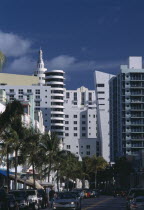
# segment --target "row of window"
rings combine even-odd
[[[19,94],[23,94],[24,92],[24,90],[23,89],[19,89],[18,92]],[[40,94],[40,89],[36,89],[35,92],[35,94]],[[27,89],[27,93],[32,93],[32,89]],[[10,93],[14,93],[14,89],[10,89],[9,91]],[[47,92],[47,90],[44,91]]]
[[[82,133],[82,137],[86,137],[86,133]],[[79,135],[76,133],[73,134],[75,137]],[[65,133],[65,136],[69,136],[69,133]]]
[[[86,145],[86,149],[90,149],[90,145]],[[67,145],[67,149],[71,149],[71,146],[69,145]],[[79,147],[77,146],[76,146],[77,148]],[[80,147],[83,148],[83,146]]]
[[[77,118],[79,116],[77,115],[73,115],[73,118]],[[69,118],[69,115],[65,115],[65,118]],[[86,118],[86,115],[82,115],[82,118]],[[97,115],[93,115],[93,118],[97,117],[95,116]],[[90,114],[89,117],[91,116]]]

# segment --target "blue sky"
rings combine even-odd
[[[66,87],[69,89],[75,89],[83,85],[91,89],[94,88],[93,74],[94,70],[100,70],[106,72],[115,74],[119,72],[119,65],[127,63],[128,56],[143,56],[144,46],[144,0],[1,0],[0,7],[0,50],[6,54],[7,58],[7,62],[3,71],[4,72],[23,74],[32,74],[36,66],[37,55],[39,47],[43,48],[45,64],[48,70],[57,69],[63,69],[66,73]]]

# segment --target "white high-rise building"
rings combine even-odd
[[[65,90],[65,101],[64,105],[65,109],[65,134],[64,145],[64,149],[68,150],[81,157],[87,156],[91,156],[95,154],[100,155],[100,143],[97,138],[97,121],[96,108],[95,91],[93,90],[89,90],[85,87],[81,87],[76,90]]]
[[[109,93],[110,95],[109,88],[109,80],[115,76],[113,75],[98,71],[95,71],[94,75],[95,79],[96,96],[97,112],[97,116],[98,134],[98,139],[100,140],[101,144],[101,149],[102,155],[106,161],[110,162],[110,122],[109,103]]]

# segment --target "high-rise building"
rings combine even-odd
[[[112,93],[110,98],[111,110],[110,120],[111,122],[111,129],[110,133],[111,137],[112,159],[114,159],[118,156],[127,155],[132,155],[137,156],[144,147],[144,70],[142,67],[142,57],[129,57],[129,65],[122,65],[120,74],[117,75],[116,78],[110,81],[110,85]]]
[[[109,80],[115,76],[113,75],[98,71],[95,71],[94,75],[95,83],[96,98],[97,114],[97,124],[98,130],[97,128],[98,134],[98,138],[101,143],[101,154],[104,158],[106,161],[110,162],[110,112],[109,97],[110,93],[109,90]]]
[[[82,158],[83,157],[87,155],[88,156],[97,155],[97,156],[101,155],[100,147],[100,143],[97,138],[97,119],[96,110],[95,95],[95,91],[93,90],[89,90],[85,87],[81,87],[76,90],[65,90],[65,101],[64,105],[65,117],[65,132],[64,149],[68,150],[74,153]]]

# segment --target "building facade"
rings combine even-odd
[[[113,108],[111,111],[111,116],[110,118],[112,122],[111,127],[111,134],[113,146],[113,157],[115,160],[116,156],[129,155],[138,156],[144,148],[144,91],[144,70],[142,67],[142,57],[129,57],[129,65],[122,65],[120,74],[117,75],[115,80],[111,81],[111,86],[113,90],[114,86],[114,82],[117,87],[114,96],[111,95],[111,104],[113,104]],[[115,97],[117,98],[115,101]],[[115,140],[114,138],[115,135]]]

